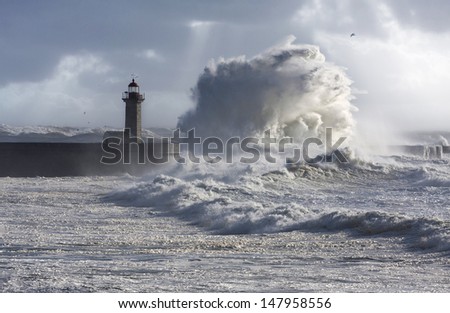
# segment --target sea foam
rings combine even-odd
[[[402,188],[410,188],[416,183],[420,185],[421,177],[413,177],[411,167],[405,166],[356,164],[346,168],[329,166],[312,166],[306,165],[294,170],[281,169],[259,174],[254,172],[241,173],[234,181],[223,179],[223,174],[198,177],[178,175],[178,177],[161,174],[151,179],[147,178],[134,186],[108,194],[104,199],[121,205],[146,207],[156,212],[176,217],[207,231],[219,234],[271,233],[293,231],[320,232],[345,232],[352,236],[384,236],[397,237],[410,248],[440,251],[450,249],[450,225],[448,221],[435,217],[425,217],[419,214],[406,214],[397,207],[396,195],[387,194],[378,202],[379,208],[366,198],[387,182],[398,182],[399,192],[403,194]],[[310,175],[296,175],[296,170],[310,171]],[[345,193],[350,195],[351,199],[345,199]],[[373,181],[366,184],[368,178]]]
[[[260,136],[268,129],[277,137],[287,136],[299,140],[311,136],[323,138],[327,127],[333,128],[335,136],[351,136],[355,123],[351,113],[357,109],[349,102],[352,98],[350,86],[351,82],[342,68],[325,61],[325,57],[317,46],[294,44],[295,36],[289,36],[285,42],[249,59],[244,56],[213,61],[205,68],[193,90],[193,98],[196,103],[195,108],[182,116],[177,125],[184,131],[194,128],[199,136],[217,136],[222,138],[254,136]]]

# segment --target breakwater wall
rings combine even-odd
[[[163,166],[174,160],[179,153],[179,145],[170,143],[166,140],[150,140],[146,143],[134,143],[122,145],[118,138],[116,141],[103,141],[103,143],[71,143],[49,142],[8,142],[0,143],[0,177],[27,177],[46,176],[50,177],[65,176],[100,176],[129,174],[134,175],[142,175],[158,166]],[[427,159],[440,159],[446,154],[450,154],[450,146],[399,145],[390,147],[394,153],[415,155]]]
[[[438,145],[399,145],[395,146],[390,146],[390,150],[396,153],[412,155],[422,157],[425,159],[442,159],[445,154],[450,154],[450,146]]]
[[[9,142],[0,144],[0,177],[24,177],[47,176],[51,177],[60,176],[83,176],[106,175],[119,175],[127,173],[134,175],[144,174],[156,166],[161,166],[169,161],[169,157],[173,152],[173,147],[167,142],[139,144],[133,144],[123,147],[111,145],[102,147],[102,143],[61,143],[35,142],[29,143]]]

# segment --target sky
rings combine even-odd
[[[213,60],[244,55],[250,58],[285,40],[290,34],[296,37],[296,43],[317,45],[328,61],[344,68],[352,82],[353,104],[359,109],[354,114],[358,125],[372,125],[366,131],[390,128],[405,130],[450,130],[450,58],[447,53],[450,49],[450,0],[394,0],[342,0],[336,1],[304,0],[235,0],[221,1],[199,0],[124,0],[36,1],[32,0],[12,1],[0,0],[0,123],[17,126],[42,125],[85,127],[122,127],[124,118],[124,104],[120,97],[134,74],[146,98],[143,107],[143,127],[175,127],[179,116],[194,106],[191,91],[206,65]]]

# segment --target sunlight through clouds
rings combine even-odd
[[[449,1],[431,0],[426,2],[415,0],[357,0],[327,1],[323,0],[285,1],[230,2],[201,1],[185,2],[144,2],[131,6],[112,0],[107,7],[94,0],[90,11],[76,2],[69,9],[63,3],[44,0],[35,6],[9,1],[0,13],[2,32],[0,43],[0,86],[2,123],[63,123],[61,116],[69,115],[68,110],[58,112],[64,103],[74,103],[67,108],[87,107],[98,114],[90,121],[98,126],[114,123],[116,127],[122,125],[121,117],[113,117],[111,110],[122,110],[120,94],[126,86],[131,73],[137,74],[142,88],[150,95],[163,93],[169,95],[163,99],[184,99],[172,105],[178,110],[160,113],[164,121],[153,112],[147,116],[149,125],[163,122],[168,127],[176,125],[180,111],[187,111],[195,104],[189,100],[190,91],[211,59],[227,59],[245,55],[256,55],[290,35],[296,36],[298,44],[310,44],[319,46],[327,61],[346,68],[348,75],[353,82],[352,89],[357,95],[355,103],[360,109],[357,118],[362,124],[378,110],[384,121],[408,128],[420,117],[423,127],[449,128],[446,118],[450,114],[447,101],[450,97],[450,89],[445,85],[450,79],[450,62],[446,52],[450,50],[450,21],[446,14],[450,7]],[[70,122],[74,124],[86,122],[74,113]],[[167,103],[155,96],[152,105]],[[48,112],[47,117],[38,118],[42,112]],[[35,108],[37,114],[30,114],[30,108]],[[83,27],[78,23],[83,17]],[[109,108],[102,113],[99,108]]]

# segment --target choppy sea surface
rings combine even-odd
[[[6,292],[301,292],[450,292],[450,165],[448,155],[442,159],[426,160],[420,157],[397,155],[352,159],[348,164],[301,164],[292,167],[262,163],[250,165],[170,164],[139,177],[125,175],[120,177],[0,178],[0,291]]]

